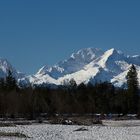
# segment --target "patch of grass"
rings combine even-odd
[[[13,133],[15,132],[0,132],[0,137],[12,137],[25,138],[30,138],[24,134],[17,132]]]

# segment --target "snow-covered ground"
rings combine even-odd
[[[77,126],[59,125],[55,125],[41,124],[39,125],[28,125],[13,127],[0,127],[0,132],[18,132],[26,135],[29,137],[31,137],[27,139],[40,140],[140,140],[140,126],[120,127],[102,126]],[[75,130],[79,129],[84,127],[85,131],[77,131]],[[0,136],[0,139],[8,140],[9,139],[11,140],[12,138],[1,138]],[[15,140],[15,139],[19,140],[17,138],[13,138]]]

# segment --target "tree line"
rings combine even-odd
[[[122,114],[133,113],[140,114],[140,105],[139,86],[136,69],[134,65],[132,65],[126,77],[127,81],[127,88],[119,88],[115,86],[108,82],[102,82],[94,84],[90,84],[85,85],[84,83],[77,85],[73,78],[68,83],[63,86],[57,87],[59,88],[52,89],[45,87],[28,87],[20,88],[17,84],[15,79],[10,71],[9,72],[6,78],[0,78],[0,113],[1,117],[25,117],[34,118],[38,117],[43,113],[47,113],[48,115],[61,114],[70,114],[77,113],[75,114],[104,113],[124,113]]]

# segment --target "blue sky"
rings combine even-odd
[[[18,69],[29,74],[34,73],[42,66],[46,64],[51,65],[56,63],[60,60],[62,60],[66,58],[73,52],[83,48],[90,47],[102,48],[104,50],[111,48],[115,48],[123,51],[129,54],[140,54],[140,0],[1,0],[0,3],[0,57],[6,58]]]

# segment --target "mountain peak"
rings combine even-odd
[[[88,59],[86,58],[91,59],[95,58],[95,56],[103,54],[103,51],[101,49],[95,48],[85,48],[83,49],[82,49],[77,52],[72,54],[71,57],[71,58],[75,59],[79,58],[82,59],[80,58],[84,59]]]
[[[45,66],[39,70],[40,71],[36,74],[43,74],[41,75],[48,74],[54,78],[57,79],[60,77],[64,76],[64,75],[73,73],[74,72],[78,71],[84,67],[86,65],[103,54],[103,51],[101,49],[95,48],[86,48],[82,49],[74,53],[67,59],[63,61],[61,61],[57,64],[53,66],[48,68],[49,67]]]
[[[116,50],[115,48],[112,48],[110,49],[105,52],[108,56],[111,55],[116,54],[120,54],[121,52]]]
[[[12,72],[13,68],[12,66],[7,60],[7,59],[0,58],[0,69],[1,73],[7,73],[10,69]]]

